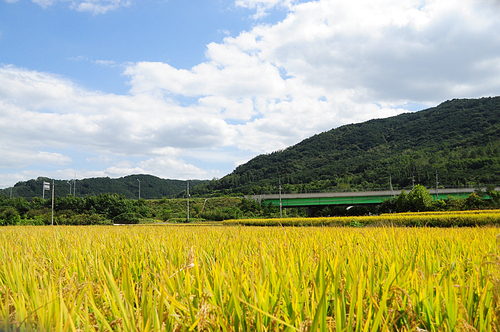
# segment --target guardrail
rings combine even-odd
[[[273,205],[279,206],[281,201],[281,206],[311,206],[318,205],[371,204],[378,204],[389,198],[399,195],[404,189],[399,190],[364,191],[352,192],[328,192],[306,193],[291,193],[252,195],[246,197],[260,202],[264,201]],[[449,188],[437,189],[427,189],[434,199],[450,197],[459,198],[465,198],[471,193],[475,192],[479,188]],[[499,186],[494,190],[500,190]],[[484,192],[486,188],[481,188]]]

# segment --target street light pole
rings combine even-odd
[[[138,198],[140,201],[140,187],[141,189],[140,185],[140,181],[138,178],[137,180],[139,183],[139,189]]]
[[[281,191],[282,187],[281,186],[281,182],[279,182],[279,192],[280,208],[280,218],[282,218],[282,206]]]
[[[390,183],[391,197],[394,198],[394,193],[392,183],[392,177],[390,174]]]
[[[439,199],[438,186],[439,185],[438,176],[438,172],[436,169],[436,199],[440,200]]]
[[[53,225],[54,209],[54,185],[55,183],[53,178],[52,187],[52,206],[51,221],[52,227]]]

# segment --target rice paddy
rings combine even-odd
[[[188,227],[164,226],[114,227],[110,226],[78,227],[2,227],[0,233],[0,330],[13,331],[365,331],[500,331],[500,229],[493,227],[445,228],[372,227],[368,228],[328,227],[292,227],[196,226]]]
[[[419,227],[423,226],[434,227],[466,227],[489,226],[500,226],[500,210],[468,210],[464,211],[448,211],[426,212],[411,212],[403,213],[385,214],[370,216],[317,217],[313,218],[262,218],[240,219],[224,220],[225,225],[266,226],[353,226],[362,227],[367,225],[372,226]]]

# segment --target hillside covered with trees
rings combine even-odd
[[[75,193],[77,197],[93,196],[103,194],[118,194],[130,199],[139,198],[139,181],[140,183],[140,198],[149,199],[168,197],[174,197],[186,192],[187,185],[187,181],[179,180],[162,179],[158,177],[149,175],[140,174],[138,175],[131,175],[120,178],[114,179],[108,177],[96,178],[91,178],[79,180],[55,180],[55,197],[64,197],[71,193]],[[0,190],[0,195],[7,197],[22,197],[31,201],[34,197],[42,197],[43,193],[43,181],[52,183],[51,179],[40,177],[39,178],[16,183],[13,187]],[[195,186],[208,181],[202,180],[189,180],[190,186]],[[49,198],[52,192],[46,191],[45,198]]]
[[[277,191],[280,182],[284,191],[298,192],[318,190],[365,190],[389,188],[391,179],[393,188],[411,188],[414,183],[430,187],[436,187],[436,173],[441,187],[452,187],[475,186],[479,184],[500,184],[500,97],[491,98],[451,100],[429,109],[388,118],[371,120],[363,123],[347,125],[316,135],[284,150],[258,156],[237,168],[230,174],[220,179],[201,184],[193,190],[193,194],[204,195],[239,193],[250,194]]]

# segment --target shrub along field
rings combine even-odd
[[[226,225],[265,226],[350,226],[354,227],[375,226],[416,227],[426,226],[429,227],[463,227],[486,226],[500,226],[500,210],[474,210],[471,211],[412,212],[406,213],[385,214],[370,216],[300,218],[288,218],[268,219],[256,218],[252,219],[228,220],[222,222]]]
[[[359,228],[315,227],[300,228],[262,227],[153,226],[37,227],[0,227],[0,330],[15,331],[352,331],[500,331],[500,237],[498,228],[403,228],[381,227]]]

